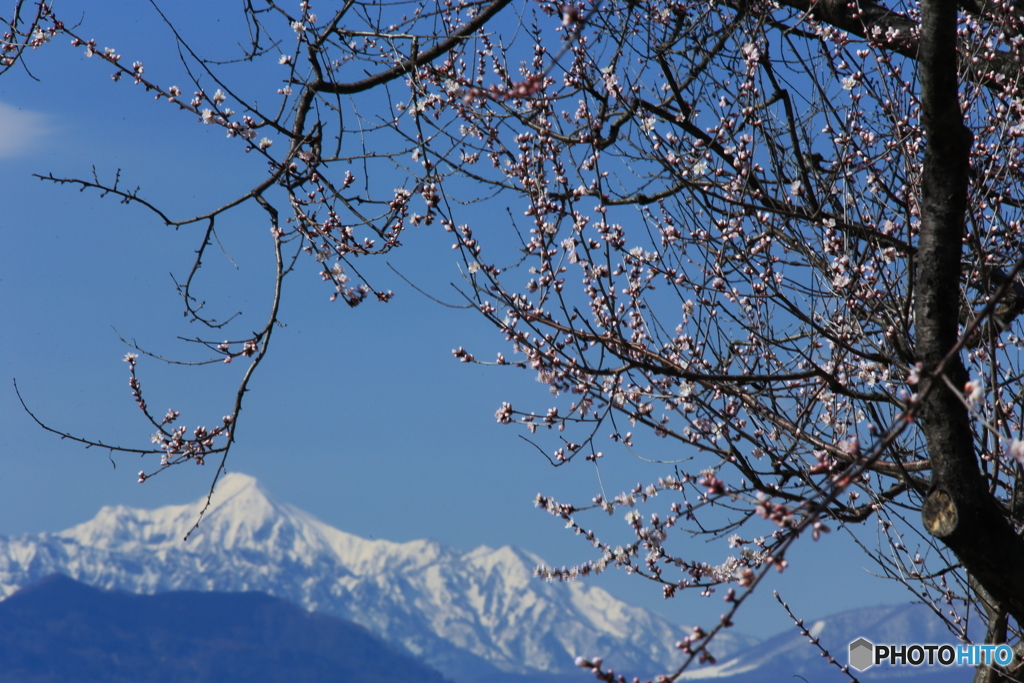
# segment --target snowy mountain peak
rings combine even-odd
[[[207,514],[213,517],[220,513],[243,517],[266,519],[276,516],[280,512],[281,504],[259,484],[256,478],[242,473],[228,473],[218,481]],[[205,496],[194,504],[199,505],[205,504]]]
[[[185,536],[200,519],[200,512],[206,504],[206,495],[191,504],[164,507],[154,510],[143,510],[119,506],[105,507],[91,520],[60,533],[59,536],[95,548],[109,548],[126,544],[140,543],[148,546],[169,544],[178,547]],[[232,547],[249,542],[255,536],[270,533],[273,526],[290,516],[283,505],[274,500],[259,484],[255,478],[245,474],[231,473],[222,478],[198,529],[193,534],[197,546],[212,542]]]
[[[123,506],[103,507],[94,519],[59,533],[0,539],[0,599],[52,573],[61,573],[97,587],[143,593],[183,590],[263,591],[313,610],[352,620],[431,663],[456,681],[483,680],[497,671],[571,673],[575,655],[611,654],[605,660],[619,669],[653,673],[670,669],[681,656],[673,645],[685,631],[657,615],[625,604],[602,590],[582,583],[549,584],[532,577],[540,558],[507,545],[495,550],[483,545],[465,554],[426,539],[402,543],[364,539],[339,530],[290,505],[278,501],[250,476],[233,472],[218,482],[212,504],[187,542],[181,540],[196,523],[207,496],[192,503],[144,511]],[[741,644],[721,639],[722,655]]]
[[[231,496],[253,490],[263,497],[269,500],[271,497],[259,483],[257,479],[250,475],[238,472],[230,472],[221,477],[216,488],[217,493],[222,496]]]

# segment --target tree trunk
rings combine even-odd
[[[960,301],[959,288],[972,133],[964,124],[958,96],[956,41],[957,4],[955,0],[923,0],[919,65],[923,119],[927,140],[923,172],[920,240],[917,261],[915,304],[917,355],[927,373],[936,368],[957,343]],[[955,553],[968,572],[1020,623],[1024,623],[1024,541],[1015,532],[988,491],[975,457],[970,417],[961,397],[937,377],[921,403],[919,416],[932,464],[932,486],[921,512],[925,527]],[[945,376],[960,390],[969,379],[959,355],[946,361]]]

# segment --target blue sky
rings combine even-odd
[[[142,209],[32,178],[31,173],[86,177],[95,169],[106,180],[121,168],[123,181],[177,216],[210,210],[260,178],[264,167],[237,142],[135,87],[109,79],[110,68],[61,40],[27,56],[30,74],[16,68],[0,79],[0,160],[5,170],[0,190],[0,297],[4,321],[0,333],[0,534],[55,531],[89,519],[103,505],[157,506],[194,500],[206,492],[214,467],[180,466],[140,486],[135,473],[156,464],[63,441],[37,427],[16,401],[12,379],[41,420],[74,434],[144,448],[151,432],[132,402],[119,334],[155,352],[177,358],[200,358],[194,346],[176,339],[204,333],[185,319],[170,275],[184,276],[198,243],[196,226],[173,230]],[[286,284],[282,321],[268,360],[259,368],[245,405],[228,469],[253,474],[274,494],[353,534],[401,541],[429,537],[460,549],[511,544],[535,552],[554,564],[572,564],[592,557],[589,546],[531,504],[538,491],[569,502],[587,502],[598,490],[597,475],[588,462],[555,469],[510,426],[497,426],[493,414],[503,400],[543,409],[546,390],[527,372],[459,364],[450,352],[461,345],[483,358],[505,349],[501,337],[473,312],[441,307],[417,293],[378,261],[370,272],[398,296],[389,304],[368,303],[356,309],[331,301],[313,263],[300,261],[299,270]],[[763,585],[738,622],[739,630],[761,635],[785,629],[789,622],[770,594],[775,586],[804,619],[910,597],[900,586],[869,577],[867,559],[839,532],[816,544],[804,539],[790,556],[791,569]],[[218,227],[223,250],[214,246],[203,271],[205,297],[218,316],[243,311],[231,336],[238,338],[264,321],[272,263],[269,236],[259,213],[244,208]],[[173,368],[143,357],[138,372],[153,410],[180,409],[182,425],[215,424],[228,410],[243,365]],[[184,81],[168,33],[148,6],[126,17],[97,2],[66,4],[62,15],[82,18],[82,32],[146,64],[147,76],[165,85]],[[387,262],[434,295],[457,302],[451,283],[460,279],[449,239],[437,226],[417,228]],[[657,610],[679,623],[709,622],[723,612],[722,591],[709,599],[686,594],[666,602],[655,585],[611,572],[593,580],[625,600]],[[601,477],[612,495],[667,472],[621,451],[602,460]],[[235,3],[212,9],[209,22],[186,24],[189,33],[204,44],[220,46]],[[726,541],[692,540],[693,557],[718,562],[729,553]],[[612,526],[626,543],[628,528],[617,513]],[[477,232],[501,231],[481,215]],[[666,510],[670,501],[659,500],[644,511]],[[657,448],[639,436],[636,448]]]

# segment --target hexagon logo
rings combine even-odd
[[[849,644],[849,665],[859,671],[863,671],[873,665],[874,653],[874,645],[869,641],[862,637]]]

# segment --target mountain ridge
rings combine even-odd
[[[272,683],[452,683],[436,671],[389,645],[360,626],[307,610],[261,593],[176,592],[148,595],[101,591],[57,573],[20,590],[0,604],[0,680],[24,683]]]
[[[353,621],[420,658],[452,679],[465,683],[492,679],[498,671],[510,674],[577,674],[573,658],[601,654],[617,670],[649,675],[672,669],[682,657],[674,645],[687,631],[660,616],[618,600],[602,589],[581,583],[551,584],[534,579],[532,571],[541,558],[508,545],[495,549],[484,546],[462,553],[433,541],[417,540],[404,543],[363,539],[335,528],[292,505],[278,501],[250,476],[233,472],[220,481],[210,509],[185,545],[180,540],[194,523],[205,497],[193,503],[147,510],[107,505],[93,519],[60,532],[0,538],[0,599],[50,573],[61,573],[95,587],[147,594],[178,590],[262,591],[312,610]],[[729,633],[716,644],[720,658],[750,645],[752,640]]]
[[[805,622],[807,630],[840,665],[847,663],[849,643],[863,637],[876,644],[958,644],[952,634],[928,606],[920,603],[860,608]],[[848,683],[851,678],[841,672],[839,666],[828,663],[807,638],[794,629],[774,636],[734,656],[709,666],[686,671],[676,680],[731,683],[777,683],[784,680],[810,680],[816,683]],[[851,670],[858,680],[899,683],[953,683],[969,680],[975,671],[972,667],[912,666],[892,666],[882,664],[870,667],[862,672]]]
[[[277,500],[251,476],[230,473],[219,483],[212,505],[186,544],[181,539],[194,524],[206,499],[146,511],[119,505],[103,507],[94,518],[63,531],[0,538],[0,600],[50,574],[59,573],[98,588],[145,595],[184,591],[260,592],[283,599],[306,610],[351,621],[424,662],[456,683],[580,683],[593,675],[572,665],[575,655],[603,657],[605,667],[633,675],[654,675],[674,671],[683,656],[673,645],[690,631],[648,611],[629,605],[586,583],[545,583],[532,576],[540,557],[510,546],[481,546],[464,553],[431,540],[399,542],[363,539],[333,527],[297,507]],[[762,641],[726,631],[711,644],[718,663],[685,672],[680,680],[738,683],[774,683],[783,672],[823,682],[847,680],[837,668],[824,662],[795,630]],[[942,635],[941,620],[930,619],[925,607],[904,605],[861,609],[813,621],[810,629],[844,662],[848,642],[861,635],[881,642],[934,641]],[[866,680],[942,683],[966,672],[950,670],[897,670],[875,667],[857,677]]]

